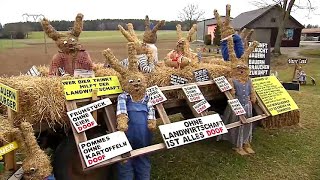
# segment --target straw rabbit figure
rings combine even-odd
[[[73,75],[75,69],[79,69],[92,70],[93,64],[90,56],[88,52],[83,49],[82,48],[78,41],[83,28],[83,15],[79,13],[76,17],[74,24],[74,26],[71,31],[64,33],[58,32],[53,28],[45,17],[41,22],[43,28],[45,33],[54,41],[60,50],[59,52],[53,56],[52,61],[50,66],[49,75],[64,75],[59,70],[60,67],[66,74]]]
[[[255,93],[251,80],[249,76],[250,72],[248,65],[248,60],[249,56],[253,50],[257,47],[258,43],[259,42],[255,41],[248,47],[248,41],[253,31],[249,30],[242,31],[240,39],[240,43],[243,45],[242,38],[245,42],[245,46],[246,48],[239,58],[237,57],[234,46],[234,39],[231,35],[234,33],[233,29],[228,22],[230,14],[230,5],[227,5],[227,16],[224,24],[223,25],[219,16],[217,16],[218,12],[215,10],[215,14],[218,21],[222,28],[222,33],[226,39],[225,39],[227,43],[228,57],[231,62],[231,78],[228,80],[232,87],[231,93],[233,97],[238,99],[244,108],[246,112],[245,117],[252,117],[252,104],[256,102],[256,98]],[[231,142],[235,146],[234,149],[236,152],[242,155],[246,155],[254,152],[251,147],[250,143],[252,138],[252,122],[239,127],[229,130],[228,134],[222,136],[222,138]],[[227,106],[223,116],[223,120],[225,124],[227,124],[239,121],[239,117],[235,115],[230,106]]]
[[[117,129],[125,132],[133,149],[137,149],[151,145],[152,134],[151,131],[156,129],[156,122],[154,109],[149,101],[149,98],[146,94],[147,82],[147,78],[143,73],[138,70],[136,55],[137,53],[135,49],[136,45],[135,42],[128,42],[129,66],[127,69],[120,65],[118,61],[113,54],[110,49],[105,50],[103,54],[112,67],[121,74],[120,81],[124,92],[118,96],[117,113]],[[143,155],[118,164],[118,178],[121,179],[138,179],[150,179],[151,164],[147,155]]]
[[[165,65],[171,67],[178,69],[181,69],[185,67],[192,63],[198,62],[197,54],[190,51],[190,43],[192,39],[193,34],[197,31],[197,26],[195,23],[189,31],[186,38],[185,39],[182,35],[182,31],[180,23],[176,26],[178,38],[178,41],[174,50],[170,51],[165,58]]]

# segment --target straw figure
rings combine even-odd
[[[83,15],[79,13],[76,17],[72,30],[66,33],[61,33],[57,31],[50,25],[49,21],[45,18],[41,21],[41,23],[45,33],[53,40],[55,41],[59,49],[60,49],[58,53],[53,56],[52,61],[50,66],[49,75],[64,75],[59,70],[60,67],[67,75],[73,75],[75,69],[79,69],[92,70],[92,61],[88,52],[82,48],[78,41],[83,28]]]
[[[156,32],[164,25],[164,21],[160,21],[156,26],[151,29],[150,26],[150,22],[148,16],[146,16],[145,25],[146,25],[146,29],[144,34],[143,41],[140,40],[135,33],[133,25],[130,23],[127,24],[128,31],[126,31],[120,24],[118,27],[120,31],[128,41],[128,42],[132,42],[135,44],[135,48],[137,53],[136,57],[138,60],[138,66],[139,70],[145,73],[149,73],[153,71],[155,67],[155,66],[158,62],[158,58],[157,49],[155,45],[153,44],[156,42],[157,38]],[[124,67],[128,67],[129,63],[128,57],[127,59],[122,60],[121,63]]]
[[[170,51],[165,58],[165,62],[166,66],[172,67],[176,69],[181,69],[187,66],[193,62],[193,63],[198,62],[198,58],[196,53],[192,53],[190,49],[190,43],[193,35],[197,30],[197,26],[195,23],[189,31],[187,35],[187,39],[182,36],[182,31],[181,26],[179,23],[176,27],[177,29],[178,41],[174,50]]]
[[[118,96],[117,113],[117,129],[125,132],[133,149],[136,149],[148,146],[151,144],[152,133],[150,132],[156,129],[155,111],[149,101],[149,97],[145,93],[147,87],[147,76],[138,70],[136,55],[135,44],[134,42],[128,42],[128,53],[129,67],[127,69],[120,65],[110,49],[105,50],[103,54],[109,62],[113,68],[121,74],[120,81],[124,92]],[[118,179],[150,179],[151,164],[147,155],[143,155],[118,164]]]
[[[246,112],[245,116],[248,118],[252,116],[252,104],[256,102],[256,98],[255,93],[251,80],[249,76],[248,60],[249,56],[253,50],[257,47],[258,43],[256,40],[250,46],[246,48],[243,54],[238,59],[234,47],[234,39],[232,36],[228,36],[227,39],[228,55],[231,62],[231,78],[228,79],[233,88],[231,91],[232,96],[238,99],[244,108]],[[235,146],[234,150],[241,155],[246,155],[254,152],[251,147],[250,143],[252,138],[252,122],[239,127],[229,130],[228,134],[222,136],[223,139],[228,140]],[[223,116],[223,120],[225,124],[228,124],[239,121],[239,117],[235,115],[230,106],[227,106]],[[232,32],[231,29],[234,29],[227,23],[222,26],[222,32],[224,30]],[[227,16],[225,22],[228,22],[229,17],[230,13],[230,5],[227,5]],[[222,25],[220,18],[216,16],[218,24]],[[215,9],[215,15],[219,14]],[[243,43],[240,37],[241,45]]]

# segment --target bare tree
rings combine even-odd
[[[305,16],[310,16],[311,12],[312,12],[317,8],[311,5],[314,4],[309,0],[259,0],[255,0],[251,3],[259,7],[265,7],[270,5],[274,5],[276,4],[280,6],[281,12],[281,16],[279,17],[278,26],[278,32],[273,52],[276,56],[281,54],[281,48],[280,50],[282,39],[284,34],[285,26],[290,16],[291,12],[294,12],[299,10],[303,10],[307,11],[307,15]]]
[[[182,11],[180,11],[178,16],[181,21],[186,23],[188,27],[188,29],[191,29],[192,25],[198,21],[198,20],[202,18],[205,12],[204,11],[199,9],[198,5],[194,4],[188,4],[187,6],[182,9]]]

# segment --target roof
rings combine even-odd
[[[210,26],[218,24],[217,23],[217,22],[215,18],[213,18],[212,21],[212,23],[206,25],[206,26]],[[221,16],[222,23],[223,22],[225,21],[225,16]],[[233,19],[231,16],[230,20],[232,21]]]
[[[320,33],[320,28],[308,28],[306,29],[302,29],[302,33],[304,34],[311,33]]]

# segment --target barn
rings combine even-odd
[[[197,40],[202,41],[204,41],[205,35],[210,34],[211,34],[212,41],[213,43],[214,36],[214,32],[217,25],[217,20],[216,22],[215,18],[209,18],[211,19],[206,19],[201,21],[197,23]],[[224,21],[225,16],[221,16],[222,21]],[[232,18],[231,19],[232,21]]]
[[[237,31],[241,31],[244,28],[254,29],[255,31],[252,37],[256,40],[260,42],[270,43],[271,47],[273,47],[275,43],[278,31],[278,19],[281,15],[281,8],[277,5],[272,5],[274,6],[269,6],[251,11],[246,12],[242,13],[233,19],[231,22],[233,26]],[[291,16],[285,26],[285,30],[281,46],[284,47],[299,47],[300,44],[301,32],[304,26]],[[202,21],[198,23],[198,29],[207,29],[202,31],[202,35],[199,31],[197,36],[199,40],[204,40],[204,34],[215,33],[211,31],[209,31],[211,27],[207,25],[216,23],[214,18],[206,22],[206,20]]]

